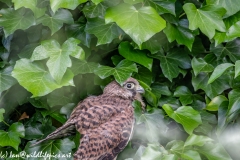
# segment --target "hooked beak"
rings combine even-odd
[[[143,89],[144,88],[139,85],[136,90],[138,93],[144,93],[146,91]]]

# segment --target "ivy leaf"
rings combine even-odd
[[[197,135],[193,134],[189,136],[185,142],[184,146],[186,147],[187,146],[191,146],[193,145],[198,146],[202,146],[206,143],[209,142],[213,142],[214,140],[208,137],[199,135]]]
[[[80,4],[85,3],[83,2],[87,2],[87,0],[50,0],[50,5],[53,12],[55,12],[60,8],[65,8],[73,10]]]
[[[32,63],[30,60],[26,59],[21,59],[16,62],[16,64],[12,73],[12,76],[17,79],[21,86],[22,86],[32,93],[34,97],[46,95],[54,90],[63,86],[72,85],[73,87],[73,80],[72,82],[73,74],[70,72],[68,70],[62,79],[61,84],[57,84],[53,79],[49,73],[37,63]]]
[[[191,61],[189,57],[183,50],[179,49],[172,49],[165,55],[162,53],[158,53],[153,55],[149,55],[149,56],[160,60],[160,65],[164,75],[166,77],[171,81],[172,81],[172,79],[177,77],[180,72],[179,66],[180,67],[186,69],[190,68],[191,66],[190,61]]]
[[[239,114],[240,110],[240,96],[239,98],[240,94],[240,90],[239,89],[235,89],[228,93],[229,102],[227,116],[227,121],[230,122],[235,116]]]
[[[234,78],[238,77],[240,74],[240,60],[239,60],[235,62],[235,74]]]
[[[5,113],[5,109],[1,108],[0,111],[0,121],[1,123],[4,119],[3,113],[4,114]]]
[[[167,23],[167,26],[163,31],[167,36],[169,42],[174,42],[172,41],[176,40],[178,44],[183,44],[188,47],[188,48],[191,52],[192,48],[192,47],[195,37],[192,31],[188,29],[188,21],[185,19],[183,19],[179,21],[178,25],[173,24],[169,23]]]
[[[81,47],[78,46],[79,40],[73,38],[69,38],[69,39],[65,41],[61,47],[57,41],[55,40],[47,40],[42,42],[40,46],[36,47],[32,55],[31,60],[40,60],[45,59],[49,57],[49,59],[47,62],[47,66],[52,76],[57,82],[58,83],[60,83],[63,77],[67,70],[67,68],[72,66],[72,61],[71,63],[70,55],[77,57],[81,59],[84,59],[84,53]]]
[[[0,73],[0,93],[8,89],[15,84],[16,84],[16,80],[11,76],[6,74]]]
[[[219,58],[217,59],[221,59],[227,55],[230,59],[231,61],[235,63],[236,61],[240,59],[240,39],[236,39],[232,41],[227,43],[225,46],[223,44],[217,45],[219,46],[214,47],[214,45],[211,45],[210,50],[211,51]]]
[[[141,160],[149,160],[162,159],[162,153],[160,151],[160,146],[156,144],[148,144],[148,147],[146,147],[141,157]]]
[[[224,96],[221,95],[214,97],[208,105],[207,103],[206,110],[211,111],[218,111],[218,110],[220,106],[223,102],[228,101],[228,99]]]
[[[92,3],[88,3],[90,4],[84,6],[83,10],[83,14],[84,13],[86,17],[91,18],[95,18],[97,17],[104,18],[105,13],[107,8],[107,6],[106,6],[102,3],[100,3],[96,5]]]
[[[176,0],[167,0],[169,1],[161,0],[146,0],[145,3],[149,5],[155,9],[159,14],[168,13],[175,15],[176,15],[175,10],[175,4]]]
[[[238,7],[240,4],[240,2],[237,0],[230,0],[232,1],[224,0],[207,0],[207,4],[217,5],[226,9],[227,12],[226,13],[224,17],[228,17],[232,15],[233,15],[239,11],[240,11],[240,8]]]
[[[10,8],[8,9],[1,9],[0,12],[0,26],[2,26],[5,34],[5,37],[7,37],[11,34],[15,32],[16,30],[20,29],[24,30],[30,27],[31,26],[36,24],[35,21],[35,19],[31,12],[28,12],[23,8],[16,10]]]
[[[83,74],[90,73],[94,73],[94,71],[98,66],[98,64],[93,62],[87,62],[87,61],[74,58],[72,58],[72,67],[70,68],[71,70],[74,74],[74,75]]]
[[[198,152],[196,151],[191,150],[188,150],[184,151],[181,155],[181,156],[183,159],[194,160],[201,160],[201,158]]]
[[[215,34],[215,30],[222,31],[220,32],[225,32],[226,30],[225,24],[223,23],[222,18],[222,17],[225,13],[226,12],[224,8],[220,8],[214,5],[206,5],[199,9],[197,9],[195,5],[191,3],[186,3],[183,7],[184,10],[187,15],[189,22],[189,28],[192,30],[196,30],[194,29],[200,28],[201,31],[211,39],[212,39]]]
[[[114,7],[108,8],[105,15],[105,19],[106,23],[115,22],[116,22],[118,26],[122,28],[133,40],[136,43],[141,47],[142,43],[146,41],[152,37],[155,34],[159,32],[164,28],[165,28],[166,24],[165,20],[161,18],[155,10],[151,7],[143,7],[139,9],[137,9],[133,6],[129,4],[123,3]]]
[[[191,135],[194,129],[202,123],[201,117],[198,111],[195,110],[188,106],[183,106],[178,108],[177,110],[173,111],[170,105],[169,105],[166,104],[161,107],[164,109],[168,116],[175,120],[177,122],[183,125],[184,130],[189,134]]]
[[[104,19],[98,18],[91,18],[93,19],[88,19],[86,26],[85,31],[91,34],[94,34],[98,39],[97,45],[106,44],[111,43],[113,39],[115,39],[119,37],[123,34],[122,30],[114,23],[110,23],[106,24],[105,23]]]
[[[136,64],[132,62],[125,59],[121,61],[115,68],[107,66],[100,66],[95,70],[95,74],[96,74],[102,79],[103,79],[110,76],[111,75],[113,75],[116,81],[121,85],[122,85],[125,80],[131,76],[133,72],[137,72],[138,70]]]
[[[214,81],[218,78],[228,69],[233,66],[235,66],[231,63],[225,63],[218,65],[214,70],[208,81],[208,84],[212,83]]]
[[[135,50],[132,45],[128,42],[121,42],[118,48],[120,55],[121,55],[128,60],[138,63],[144,66],[150,70],[151,72],[152,68],[153,59],[147,56],[145,52],[140,50]]]
[[[142,113],[141,106],[139,105],[135,105],[135,113],[136,123],[139,124],[144,123],[146,127],[146,132],[147,138],[149,142],[155,142],[160,140],[160,135],[161,135],[160,131],[163,131],[167,129],[167,127],[164,123],[163,117],[164,119],[164,115],[161,109],[156,109],[156,108],[147,113]]]
[[[235,38],[240,36],[240,28],[239,30],[240,25],[240,21],[238,21],[238,22],[231,26],[228,31],[226,36],[231,39],[231,38]]]
[[[18,150],[18,147],[20,143],[21,142],[20,137],[23,138],[25,135],[25,131],[24,127],[22,123],[16,122],[18,123],[13,123],[9,128],[8,132],[0,130],[0,146],[11,146],[16,150]]]
[[[214,68],[210,63],[209,65],[204,59],[200,58],[195,58],[195,56],[192,60],[191,65],[192,63],[192,67],[195,75],[196,76],[201,72],[211,72],[215,69]]]
[[[220,144],[206,143],[204,146],[200,147],[199,146],[199,150],[198,148],[197,151],[205,156],[209,159],[214,160],[232,160],[232,159],[225,150]]]
[[[32,147],[29,146],[33,144],[31,142],[26,145],[25,150],[27,154],[30,154],[35,152],[38,153],[38,152],[47,153],[51,155],[58,155],[60,156],[62,160],[67,160],[72,158],[72,154],[71,153],[73,148],[75,148],[75,143],[67,138],[66,138],[62,140],[48,141],[44,143],[42,143]],[[37,158],[35,157],[30,157],[29,160],[40,160],[43,158],[41,157]]]
[[[36,0],[13,0],[12,1],[14,4],[15,11],[16,10],[22,7],[28,8],[32,10],[36,18],[38,18],[45,14],[46,9],[44,8],[38,8],[37,5],[38,1]]]
[[[51,29],[51,33],[52,35],[60,29],[63,25],[63,23],[70,24],[72,24],[74,22],[72,16],[72,14],[67,10],[63,9],[59,9],[54,15],[50,16],[46,14],[43,16],[37,19],[37,23],[41,23],[45,26],[49,27]]]
[[[97,5],[98,4],[102,2],[104,0],[92,0],[93,3]]]
[[[209,79],[208,74],[201,72],[203,73],[197,74],[199,75],[195,77],[194,75],[192,78],[192,84],[194,88],[195,91],[199,89],[201,89],[205,91],[207,96],[211,98],[213,98],[218,95],[222,93],[225,90],[230,88],[229,83],[229,77],[227,76],[216,79],[213,83],[209,84],[208,85],[208,81]]]
[[[191,91],[185,86],[179,86],[178,88],[177,86],[175,93],[174,91],[174,96],[176,97],[180,97],[179,100],[181,101],[182,105],[187,105],[192,103],[193,101],[193,97]]]

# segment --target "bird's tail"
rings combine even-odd
[[[74,123],[65,123],[64,125],[57,129],[46,137],[46,138],[43,139],[38,141],[35,143],[29,146],[32,147],[45,141],[50,140],[57,139],[68,136],[75,134],[75,132],[76,132]]]

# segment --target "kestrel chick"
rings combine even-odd
[[[141,94],[144,90],[135,79],[130,77],[124,83],[122,87],[115,81],[108,84],[105,88],[102,95],[96,96],[91,96],[85,99],[76,106],[67,122],[61,127],[49,135],[44,139],[36,143],[37,144],[47,140],[59,138],[74,134],[75,129],[81,133],[82,137],[80,140],[80,145],[78,149],[74,155],[74,160],[114,160],[117,156],[126,146],[131,137],[132,132],[134,123],[134,110],[132,106],[132,101],[136,100],[140,101],[143,106],[144,104],[142,101]]]

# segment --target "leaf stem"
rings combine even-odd
[[[178,17],[180,18],[186,14],[185,12],[183,13]]]
[[[11,126],[6,122],[3,120],[2,122],[9,127]]]

